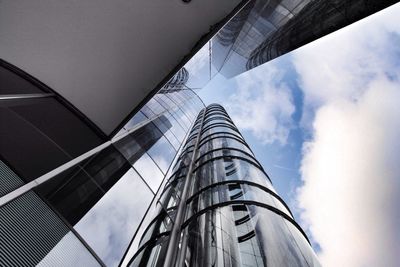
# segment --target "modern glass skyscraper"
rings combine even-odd
[[[212,66],[211,70],[205,68],[203,72],[210,72],[209,76],[213,76],[218,72],[227,77],[232,77],[249,70],[333,32],[398,2],[398,0],[275,0],[268,1],[261,0],[250,0],[210,41],[211,52],[207,55]]]
[[[268,176],[221,105],[210,105],[200,112],[171,174],[158,195],[158,208],[142,231],[137,252],[129,261],[128,266],[320,266],[304,232],[294,220],[291,211],[282,199],[276,193]]]

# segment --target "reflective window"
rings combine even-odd
[[[154,99],[156,98],[153,98],[149,100],[146,105],[147,106],[153,111],[153,113],[157,115],[160,114],[166,110],[159,102]]]
[[[159,141],[163,136],[161,131],[156,127],[154,123],[149,123],[144,126],[131,133],[127,136],[120,140],[114,143],[114,145],[131,164],[135,164],[136,161],[147,151]]]
[[[246,145],[239,141],[230,137],[224,137],[214,137],[209,140],[208,140],[201,144],[199,148],[199,157],[200,157],[209,151],[214,149],[227,148],[231,148],[238,149],[251,155],[253,155],[251,151]]]
[[[171,123],[166,116],[163,115],[153,121],[156,126],[164,133],[164,135],[167,139],[173,146],[176,149],[174,150],[178,150],[181,144],[180,144],[179,140],[178,140],[170,129],[172,128],[172,124]]]
[[[117,266],[120,260],[135,232],[153,197],[153,194],[134,170],[131,167],[118,181],[74,227],[79,233],[101,258],[107,266]]]
[[[169,120],[172,126],[171,127],[171,131],[180,143],[182,142],[185,136],[186,132],[182,127],[170,113],[169,113],[167,114],[166,115],[167,119]]]
[[[210,127],[214,125],[218,125],[223,124],[228,126],[235,127],[233,123],[231,123],[228,121],[224,119],[210,119],[204,124],[203,129],[207,129],[205,128]]]
[[[228,132],[236,135],[240,137],[242,136],[237,131],[230,127],[226,125],[218,125],[216,126],[209,127],[207,128],[203,128],[202,133],[202,137],[215,133],[224,132]]]
[[[269,181],[267,177],[260,169],[253,165],[245,161],[237,159],[221,159],[209,162],[197,169],[195,173],[196,177],[193,187],[199,189],[204,187],[221,181],[234,180],[242,180],[251,181],[264,186],[274,192],[275,192],[270,181]]]
[[[186,250],[186,254],[187,266],[242,266],[238,246],[237,235],[235,231],[235,222],[232,214],[231,207],[221,207],[221,208],[210,210],[190,222],[186,228],[188,240]]]
[[[43,91],[36,86],[21,77],[13,72],[7,69],[0,65],[0,94],[27,94],[44,93]]]
[[[232,138],[242,142],[245,143],[245,142],[242,137],[236,134],[235,134],[228,132],[221,132],[217,133],[213,133],[209,135],[202,135],[202,137],[200,140],[200,146],[205,143],[209,140],[213,138],[223,137],[226,138]]]
[[[254,206],[252,212],[255,216],[252,219],[254,225],[257,233],[259,233],[258,237],[260,241],[260,245],[265,256],[267,266],[319,266],[315,259],[314,264],[311,262],[307,262],[303,254],[302,250],[310,250],[310,246],[299,248],[296,242],[294,242],[293,236],[287,225],[289,222],[273,212],[263,208]]]
[[[202,167],[202,164],[206,163],[208,161],[216,160],[222,158],[227,161],[227,162],[237,158],[241,160],[246,162],[246,161],[251,163],[252,165],[256,166],[261,169],[261,165],[257,162],[255,158],[249,154],[244,153],[241,151],[236,150],[229,148],[227,149],[220,149],[205,154],[198,160],[197,165],[198,166]]]
[[[191,126],[191,122],[185,114],[179,109],[177,109],[174,114],[175,117],[184,128],[184,129],[189,130],[187,129]]]
[[[151,119],[155,117],[157,115],[149,108],[150,107],[146,105],[142,107],[140,111],[146,116],[146,117]]]
[[[138,124],[148,119],[140,110],[139,112],[134,115],[128,122],[124,127],[124,128],[127,132],[129,130]]]
[[[135,162],[133,166],[135,169],[146,182],[155,193],[158,189],[164,177],[163,173],[161,171],[154,162],[148,155],[147,153],[143,154],[141,158]]]
[[[292,217],[289,211],[282,205],[276,205],[280,201],[277,199],[268,192],[260,188],[255,186],[242,183],[231,183],[225,184],[217,185],[208,189],[204,191],[199,194],[195,195],[199,191],[194,188],[194,192],[190,195],[195,196],[191,199],[186,215],[186,219],[190,218],[191,216],[208,207],[224,202],[236,200],[244,200],[253,201],[268,205],[278,209],[290,217]]]
[[[94,155],[77,166],[69,169],[49,180],[35,189],[40,195],[44,198],[72,225],[74,225],[91,210],[94,205],[102,198],[107,191],[114,186],[125,173],[129,170],[130,166],[123,156],[111,146]]]
[[[157,164],[164,174],[166,173],[176,153],[175,149],[172,146],[165,137],[161,137],[157,142],[156,144],[151,147],[148,151],[148,153],[153,160]]]
[[[0,108],[0,149],[2,156],[17,172],[25,181],[30,181],[50,171],[75,157],[80,155],[101,143],[101,139],[93,132],[78,118],[54,99],[53,98],[36,100],[28,105],[16,106],[4,108]]]
[[[35,189],[35,191],[50,203],[71,225],[75,225],[97,202],[105,193],[86,172],[79,167],[75,167],[63,172]]]

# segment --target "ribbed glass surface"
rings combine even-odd
[[[63,222],[35,193],[30,191],[0,208],[0,266],[34,266],[40,263],[41,266],[55,266],[51,264],[58,262],[68,266],[67,262],[73,262],[75,257],[79,257],[74,262],[80,262],[92,263],[87,266],[95,266],[99,264],[96,261],[85,248],[70,231],[68,227]],[[73,253],[75,251],[80,253]]]
[[[0,160],[0,177],[1,181],[0,186],[0,196],[2,196],[16,189],[24,184],[24,182],[7,166],[4,162]]]

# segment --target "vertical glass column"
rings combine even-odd
[[[189,135],[171,175],[163,189],[159,202],[167,208],[155,215],[142,237],[140,249],[128,264],[131,266],[320,266],[304,232],[294,220],[290,209],[275,191],[269,178],[238,130],[224,109],[219,104],[209,106],[200,113]],[[179,229],[179,239],[175,241],[171,238],[174,228]],[[164,260],[169,250],[174,251],[172,262]],[[177,213],[183,206],[184,218],[178,218]],[[184,188],[188,187],[186,194]]]

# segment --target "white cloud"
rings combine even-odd
[[[384,71],[388,72],[393,75],[393,70],[398,72],[398,68],[393,68],[400,56],[398,46],[399,36],[395,41],[390,33],[400,33],[399,20],[395,10],[400,10],[399,5],[391,8],[327,36],[293,52],[293,62],[300,77],[299,83],[304,93],[304,103],[303,126],[311,126],[314,111],[320,106],[328,102],[343,98],[348,99],[356,99],[364,93],[368,84]]]
[[[305,96],[303,121],[305,126],[311,127],[312,139],[303,145],[303,155],[301,173],[304,184],[298,191],[297,202],[302,211],[301,219],[321,248],[319,255],[321,262],[324,266],[397,266],[400,252],[400,211],[399,207],[400,199],[400,107],[399,36],[392,33],[400,33],[399,5],[392,8],[296,51],[294,55],[294,63],[300,77],[300,83]]]
[[[153,195],[135,171],[131,167],[119,180],[96,204],[74,227],[77,231],[95,251],[107,266],[117,266],[131,239],[153,197]]]
[[[242,74],[237,78],[235,78],[238,90],[228,100],[224,105],[238,128],[251,131],[255,137],[265,144],[272,143],[276,141],[282,144],[286,144],[289,133],[293,123],[292,116],[295,111],[295,107],[293,103],[291,92],[285,83],[282,82],[282,74],[270,63],[267,68],[259,67]]]

